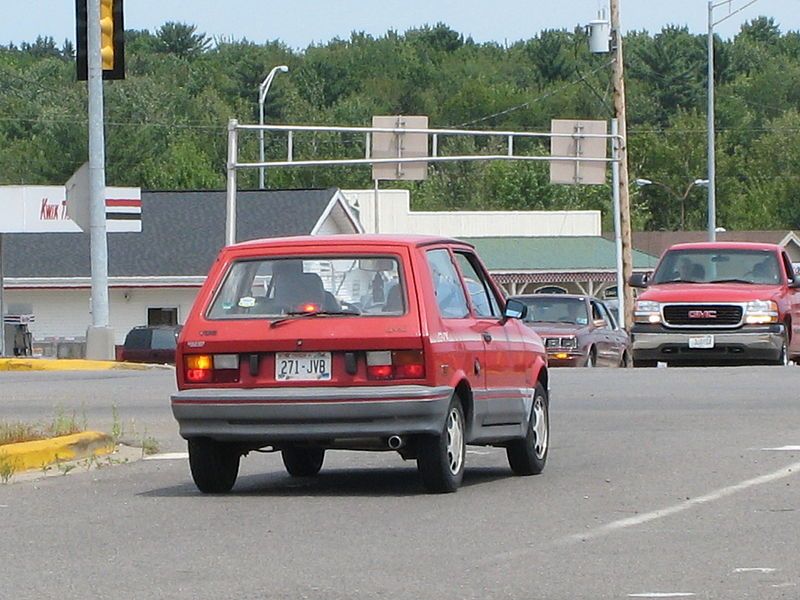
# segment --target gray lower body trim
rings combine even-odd
[[[331,387],[299,388],[240,389],[236,388],[185,390],[171,395],[172,409],[183,438],[202,437],[265,446],[274,443],[390,436],[395,435],[434,434],[442,431],[447,410],[454,389],[448,387],[406,386],[398,386],[335,388]]]
[[[729,332],[722,332],[718,330],[709,330],[701,333],[695,332],[634,333],[632,347],[634,360],[650,360],[687,363],[721,362],[774,361],[780,357],[783,341],[782,333],[766,331],[752,332],[745,331]],[[689,348],[689,338],[704,335],[714,335],[714,347],[707,349]]]

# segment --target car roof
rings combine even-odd
[[[450,244],[473,248],[472,244],[456,239],[439,236],[422,235],[374,234],[346,234],[342,235],[310,235],[274,238],[268,238],[246,241],[228,247],[235,249],[266,249],[276,247],[299,247],[312,245],[322,248],[357,245],[372,246],[396,246],[417,247],[435,244]]]
[[[676,250],[714,250],[718,249],[733,250],[745,250],[776,251],[780,250],[780,246],[775,244],[746,242],[695,242],[693,243],[684,243],[676,244],[667,249],[667,251]]]

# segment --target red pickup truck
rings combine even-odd
[[[673,245],[665,252],[652,275],[636,274],[629,280],[632,286],[643,289],[635,304],[632,332],[632,355],[635,366],[655,366],[659,361],[670,365],[705,364],[786,364],[800,354],[800,278],[795,278],[793,266],[787,254],[780,246],[769,244],[708,242]]]

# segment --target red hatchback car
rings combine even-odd
[[[521,321],[527,309],[517,301],[506,302],[470,245],[447,238],[361,235],[257,240],[224,248],[215,262],[179,337],[176,361],[178,392],[171,397],[172,411],[188,444],[192,477],[201,492],[228,492],[235,484],[241,456],[258,449],[280,450],[286,470],[293,476],[311,476],[319,472],[327,449],[392,450],[416,462],[426,489],[438,492],[455,492],[463,476],[466,444],[505,446],[512,471],[520,475],[538,474],[544,468],[548,451],[549,428],[546,356],[540,338]]]

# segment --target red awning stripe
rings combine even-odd
[[[143,202],[139,199],[106,199],[106,206],[111,207],[115,207],[120,206],[141,208]]]

